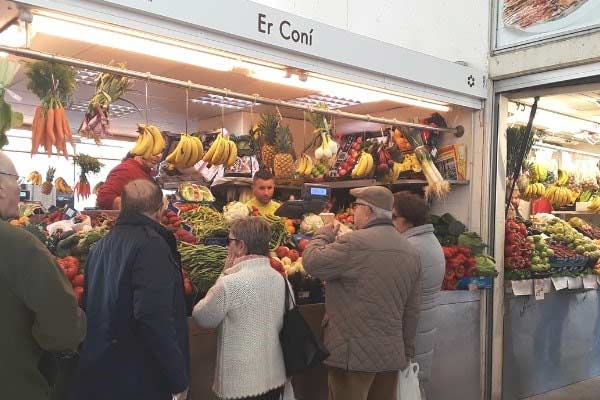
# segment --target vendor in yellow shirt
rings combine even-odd
[[[274,215],[275,211],[282,205],[279,202],[272,200],[275,188],[274,176],[268,170],[258,170],[253,177],[253,184],[252,188],[254,197],[245,203],[251,210],[254,206],[261,215]]]

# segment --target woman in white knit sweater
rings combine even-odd
[[[194,319],[201,326],[207,328],[218,328],[217,356],[213,390],[219,398],[226,399],[279,400],[282,396],[286,378],[285,368],[279,336],[283,323],[284,302],[285,294],[284,278],[270,266],[268,257],[271,234],[269,224],[261,218],[254,217],[235,221],[230,228],[227,260],[222,274],[203,300],[196,305],[193,312]]]

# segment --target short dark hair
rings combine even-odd
[[[124,188],[121,195],[121,208],[123,212],[152,213],[160,209],[163,205],[163,194],[161,189],[154,181],[143,179],[139,179],[129,182]]]
[[[263,217],[249,217],[235,220],[230,228],[231,234],[235,236],[235,238],[244,242],[247,248],[248,255],[253,255],[268,256],[270,251],[271,231],[270,225]]]
[[[261,169],[255,173],[253,179],[253,183],[256,183],[257,180],[272,180],[274,179],[274,175],[272,173],[265,169]]]
[[[421,226],[430,223],[429,207],[423,198],[413,193],[407,191],[403,191],[394,194],[394,210],[397,216],[402,217],[414,226]]]

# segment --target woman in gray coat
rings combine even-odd
[[[420,308],[420,316],[417,329],[415,361],[420,365],[419,378],[423,400],[430,396],[430,380],[435,338],[437,327],[437,317],[438,299],[445,271],[445,260],[441,246],[434,234],[434,228],[429,222],[429,208],[426,202],[418,196],[409,192],[400,192],[395,194],[393,218],[396,229],[415,249],[420,257],[422,282],[422,300]]]

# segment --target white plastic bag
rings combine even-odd
[[[418,377],[419,369],[419,364],[411,362],[408,367],[404,370],[400,372],[398,384],[398,396],[397,400],[421,400],[421,395]]]

